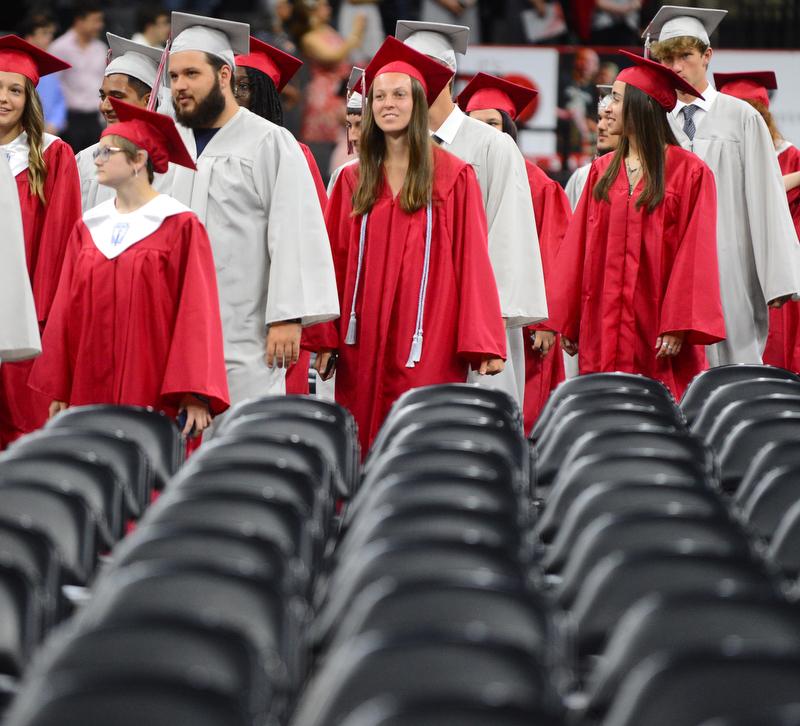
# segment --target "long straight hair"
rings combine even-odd
[[[619,145],[611,162],[594,187],[593,193],[596,200],[609,202],[609,191],[630,148],[629,137],[635,138],[641,161],[644,181],[643,189],[635,204],[637,212],[645,205],[650,214],[662,202],[665,194],[665,145],[679,145],[669,125],[664,108],[650,96],[634,86],[627,84],[622,105],[622,122],[623,130]]]
[[[401,210],[410,214],[426,206],[431,193],[433,182],[433,154],[429,131],[428,105],[424,91],[418,80],[411,78],[413,107],[410,121],[406,131],[409,142],[409,166],[400,195]],[[359,156],[359,181],[352,198],[353,216],[363,215],[372,209],[383,187],[383,174],[382,163],[386,145],[384,133],[377,125],[372,112],[373,91],[370,87],[363,118]]]
[[[43,158],[44,132],[45,121],[41,100],[32,81],[26,77],[25,81],[26,101],[22,117],[22,125],[27,134],[27,140],[29,152],[28,177],[31,192],[38,197],[45,205],[44,186],[47,174],[47,166]]]

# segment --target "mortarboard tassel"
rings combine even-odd
[[[369,213],[363,214],[360,234],[358,263],[349,323],[345,340],[345,344],[353,346],[356,342],[356,328],[357,324],[356,309],[356,301],[359,289],[365,244],[367,222]]]

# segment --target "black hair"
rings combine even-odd
[[[275,84],[267,74],[257,69],[244,67],[251,86],[251,92],[249,110],[279,126],[283,126],[283,111]]]
[[[29,13],[21,22],[17,28],[17,35],[23,39],[34,34],[39,28],[56,27],[57,24],[54,16],[49,10],[37,10]]]
[[[140,7],[137,13],[137,27],[142,33],[148,25],[155,24],[160,16],[166,15],[169,16],[169,12],[162,6],[155,4],[148,4]]]
[[[96,0],[80,0],[74,5],[73,17],[73,21],[85,18],[89,15],[96,13],[103,13],[103,6]]]
[[[127,75],[127,84],[133,89],[140,100],[144,98],[145,95],[152,92],[152,88],[142,81],[141,80],[130,75]]]
[[[502,129],[503,133],[508,134],[516,143],[518,136],[518,130],[514,121],[506,111],[499,109],[497,109],[502,119]]]

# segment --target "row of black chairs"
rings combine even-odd
[[[782,573],[767,556],[757,528],[741,511],[723,477],[725,444],[713,446],[691,428],[704,406],[699,390],[706,386],[707,398],[722,385],[718,380],[737,376],[744,381],[773,378],[792,379],[793,374],[775,369],[739,366],[710,371],[697,378],[678,407],[665,388],[650,379],[618,373],[581,377],[561,385],[551,397],[530,437],[537,455],[535,469],[539,514],[536,528],[541,541],[541,564],[553,602],[565,612],[566,638],[572,640],[574,691],[566,697],[570,723],[610,726],[695,726],[711,718],[737,717],[749,709],[779,709],[800,699],[800,613]]]
[[[311,633],[315,667],[291,721],[294,726],[458,724],[556,726],[562,723],[560,690],[563,649],[552,612],[536,578],[533,509],[530,494],[530,456],[515,403],[503,393],[467,385],[449,385],[412,390],[395,402],[366,459],[359,488],[342,513],[341,530],[331,567],[317,588],[317,615]]]
[[[325,571],[336,529],[335,501],[350,491],[358,456],[355,423],[342,407],[301,397],[255,400],[233,410],[217,423],[214,439],[201,447],[168,481],[157,501],[142,514],[134,531],[116,545],[92,579],[85,604],[52,634],[26,671],[24,686],[8,712],[8,725],[131,723],[146,724],[284,724],[308,669],[306,629],[312,618],[311,606],[317,576]]]

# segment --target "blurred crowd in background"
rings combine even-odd
[[[98,109],[98,93],[107,50],[104,30],[161,48],[170,33],[170,11],[177,10],[249,22],[255,37],[304,59],[304,66],[282,95],[285,125],[303,142],[311,147],[324,177],[345,159],[344,124],[345,84],[353,65],[364,66],[400,18],[469,25],[471,44],[536,45],[572,46],[571,63],[559,85],[559,135],[562,159],[573,153],[592,153],[593,132],[565,118],[577,119],[573,106],[584,104],[591,124],[597,97],[595,85],[612,82],[618,69],[612,62],[602,62],[602,50],[641,46],[640,34],[663,3],[658,0],[294,0],[165,0],[161,5],[125,0],[32,0],[0,3],[0,34],[14,32],[73,64],[73,71],[46,78],[39,90],[46,110],[48,131],[61,136],[78,151],[95,142],[104,123]],[[725,48],[800,48],[800,4],[793,0],[730,0],[724,4],[729,11],[720,41]],[[680,4],[703,6],[706,0],[676,1]]]

